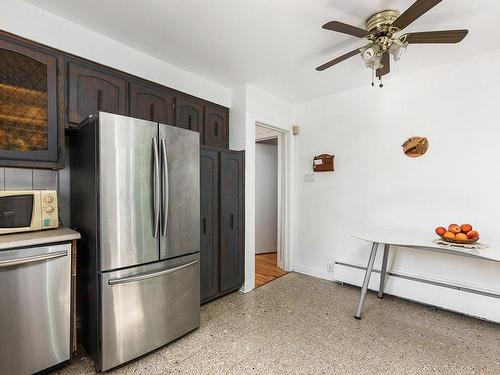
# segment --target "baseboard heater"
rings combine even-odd
[[[406,275],[388,270],[387,275],[389,276],[432,285],[465,292],[474,294],[484,296],[500,299],[500,294],[489,292],[468,287],[450,284],[418,277]],[[335,261],[335,265],[343,266],[361,270],[366,271],[366,267],[350,263],[342,262]],[[380,274],[382,272],[378,269],[373,268],[372,272]]]

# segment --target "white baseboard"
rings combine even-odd
[[[334,280],[333,275],[333,273],[327,271],[312,267],[295,264],[294,263],[293,271],[295,272],[304,274],[327,280],[332,281]]]
[[[424,304],[433,306],[486,320],[500,323],[500,298],[496,298],[453,288],[445,287],[394,276],[386,275],[385,293]],[[336,281],[342,282],[357,286],[361,286],[365,272],[356,265],[335,264],[334,272]],[[380,274],[373,272],[369,284],[369,290],[378,291],[380,280]]]

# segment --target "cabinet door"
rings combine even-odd
[[[21,161],[24,167],[28,161],[41,161],[56,162],[58,158],[58,129],[57,106],[57,57],[44,53],[27,45],[8,42],[0,39],[0,160],[7,160],[12,167],[14,161]]]
[[[209,106],[205,106],[205,116],[203,136],[203,144],[210,146],[218,147],[223,148],[228,148],[228,115],[227,111]]]
[[[127,85],[125,80],[72,62],[68,63],[68,98],[69,102],[68,115],[68,122],[78,124],[90,114],[96,114],[100,111],[124,115],[126,114],[126,87]]]
[[[210,150],[202,150],[200,152],[200,208],[201,222],[200,261],[201,301],[204,302],[216,297],[218,293],[218,271],[219,255],[218,240],[219,236],[218,209],[218,192],[219,164],[218,152]]]
[[[223,292],[235,289],[242,285],[244,281],[244,177],[243,173],[244,169],[243,152],[226,152],[224,151],[220,153],[220,267],[219,271],[220,275],[220,290]]]
[[[203,116],[203,105],[199,102],[194,101],[186,98],[180,97],[176,97],[176,121],[175,126],[194,131],[198,132],[202,132]]]
[[[142,85],[138,83],[130,83],[130,116],[169,125],[173,125],[174,121],[174,113],[173,106],[174,100],[172,95],[168,91],[148,85]]]

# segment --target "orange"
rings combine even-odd
[[[460,233],[456,234],[455,238],[458,240],[467,240],[468,238],[466,234],[464,233]]]
[[[436,234],[440,235],[440,236],[444,235],[445,232],[446,234],[446,229],[443,227],[437,227],[435,230]]]
[[[467,233],[467,238],[472,239],[479,239],[479,232],[475,230],[472,230]]]
[[[444,233],[443,237],[446,238],[455,239],[455,233],[448,231]]]
[[[463,233],[467,233],[471,231],[473,229],[472,225],[468,224],[462,224],[460,228]]]

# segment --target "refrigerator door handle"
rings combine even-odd
[[[180,266],[173,268],[165,270],[134,276],[125,277],[116,279],[112,279],[108,280],[108,285],[116,285],[140,281],[157,277],[162,276],[176,272],[191,266],[199,262],[195,260]]]
[[[156,238],[158,234],[160,221],[160,211],[159,206],[160,202],[160,187],[159,189],[160,181],[159,176],[158,143],[157,138],[153,136],[153,156],[154,164],[153,187],[153,205],[154,213],[153,232],[153,236]]]
[[[166,236],[167,232],[168,219],[169,201],[169,178],[168,173],[167,154],[166,143],[165,139],[161,139],[161,146],[162,168],[162,207],[163,215],[162,232],[162,236]]]
[[[68,255],[68,250],[60,251],[49,253],[24,257],[0,260],[0,268],[6,267],[10,267],[24,264],[29,263],[36,262],[53,259],[63,257]]]

